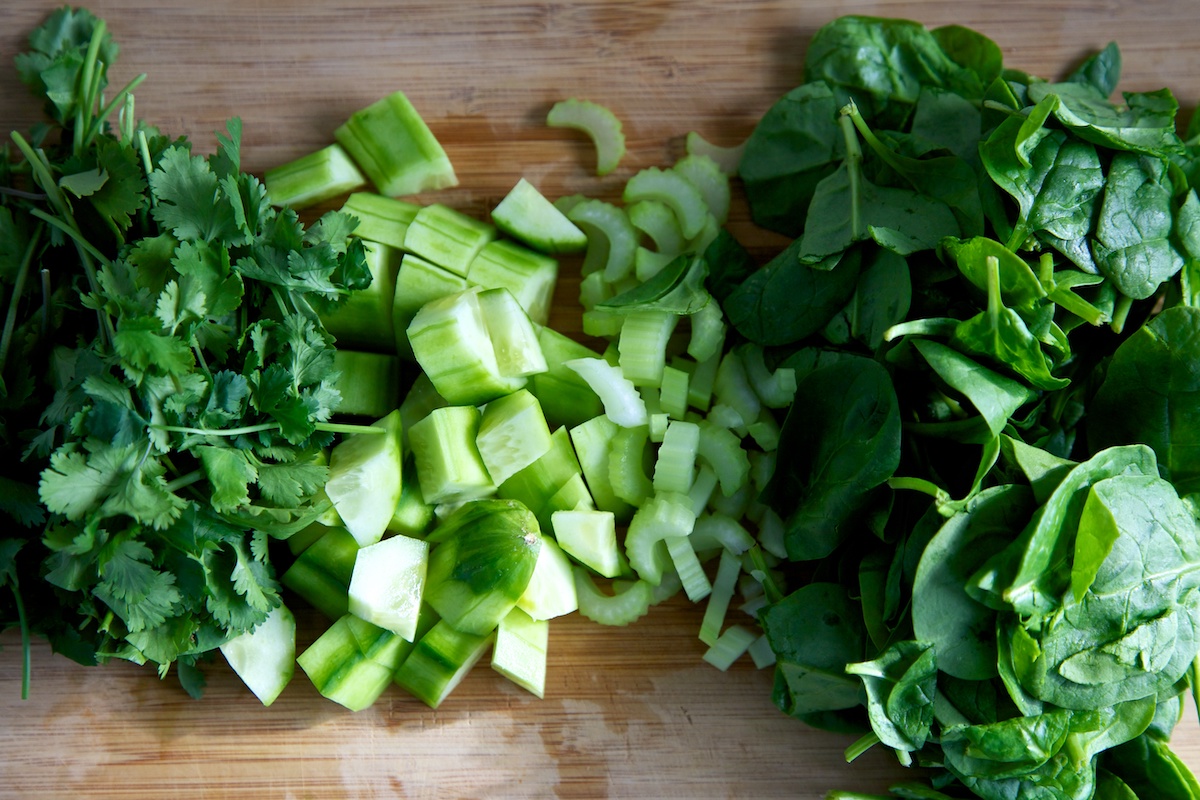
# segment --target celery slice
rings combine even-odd
[[[553,532],[561,549],[572,558],[606,578],[615,578],[624,571],[616,536],[615,515],[611,512],[592,509],[557,510],[551,515]]]
[[[453,168],[444,150],[403,92],[396,92],[356,112],[334,132],[335,138],[369,177],[381,194],[394,197],[447,188],[458,184]]]
[[[648,426],[640,426],[632,428],[619,428],[612,437],[609,444],[608,479],[613,492],[618,498],[632,506],[641,506],[650,498],[654,491],[652,480],[647,476],[645,464],[649,456],[647,445],[648,441]]]
[[[490,632],[479,636],[456,629],[445,620],[441,620],[418,641],[394,675],[396,683],[431,708],[437,709],[483,656],[492,644],[495,636]]]
[[[732,146],[721,146],[711,143],[695,130],[687,134],[685,142],[685,150],[688,155],[694,155],[707,156],[715,162],[723,173],[731,177],[737,175],[741,159],[745,149],[745,142]]]
[[[547,124],[552,127],[566,127],[581,131],[589,136],[596,150],[596,174],[604,177],[616,168],[625,152],[625,140],[620,120],[610,109],[595,102],[574,98],[554,103],[547,116]]]
[[[631,566],[640,578],[654,586],[661,582],[664,569],[671,564],[665,545],[660,544],[669,537],[686,537],[691,533],[696,519],[688,496],[664,491],[655,495],[639,508],[630,523],[625,538],[625,550]]]
[[[373,242],[364,242],[365,261],[372,277],[370,285],[363,289],[351,292],[342,304],[330,313],[320,316],[327,330],[336,340],[339,348],[361,349],[376,352],[393,353],[395,345],[393,305],[397,275],[401,259],[401,252],[389,246]]]
[[[737,519],[721,513],[704,513],[697,518],[691,537],[693,546],[699,553],[709,549],[723,548],[736,555],[740,555],[750,549],[755,544],[755,538]]]
[[[611,338],[619,335],[624,319],[622,315],[615,312],[597,309],[593,309],[584,312],[582,316],[582,329],[585,335],[596,338]]]
[[[719,559],[717,571],[702,621],[699,633],[700,640],[711,647],[717,642],[727,614],[729,605],[732,599],[741,569],[740,559],[729,550],[723,550]]]
[[[369,192],[355,192],[348,197],[341,210],[355,217],[360,222],[352,234],[367,241],[377,242],[398,249],[403,249],[405,234],[421,205]]]
[[[498,626],[492,652],[491,667],[505,677],[540,698],[544,697],[549,631],[549,621],[534,619],[517,607],[504,618]],[[568,579],[573,581],[573,577],[568,573]]]
[[[352,535],[342,527],[328,527],[324,534],[301,553],[280,578],[282,584],[294,592],[330,619],[335,620],[348,613],[348,593],[359,545]]]
[[[766,634],[763,634],[758,636],[748,648],[748,652],[756,668],[763,669],[775,665],[777,657]]]
[[[731,200],[731,194],[728,176],[721,169],[717,162],[705,155],[688,154],[675,163],[671,169],[680,174],[692,184],[701,194],[709,211],[718,223],[723,225],[727,221]]]
[[[627,213],[622,208],[598,199],[588,198],[574,204],[566,213],[567,217],[587,235],[588,243],[581,271],[585,276],[600,270],[608,283],[615,283],[630,275],[633,270],[638,239],[637,231],[630,222]]]
[[[688,536],[670,536],[664,539],[669,555],[689,600],[694,603],[704,599],[711,593],[712,587],[691,544]]]
[[[490,402],[484,408],[476,437],[476,445],[494,484],[499,486],[515,473],[530,465],[548,451],[552,444],[551,433],[536,397],[526,390],[518,391]]]
[[[757,637],[755,633],[741,625],[734,625],[729,627],[703,655],[704,660],[722,671],[727,671],[738,658],[745,654]]]
[[[385,430],[383,434],[353,434],[334,447],[330,454],[329,474],[324,489],[346,528],[361,546],[373,544],[382,538],[402,492],[401,417],[397,409],[372,425]]]
[[[741,441],[733,432],[709,422],[700,422],[700,436],[699,457],[709,464],[717,475],[722,493],[727,497],[732,495],[745,485],[750,466],[748,457],[741,445]]]
[[[781,367],[772,372],[766,365],[764,352],[761,346],[749,342],[737,347],[735,351],[739,354],[749,383],[764,405],[770,408],[779,409],[788,407],[792,404],[797,388],[797,381],[794,369]]]
[[[533,322],[544,326],[548,321],[559,270],[559,265],[557,260],[504,239],[495,239],[483,247],[468,267],[467,279],[471,284],[486,288],[504,288],[509,290],[525,310]]]
[[[750,383],[745,367],[738,350],[734,349],[726,353],[722,359],[715,378],[714,387],[714,397],[717,403],[728,405],[738,412],[743,425],[748,424],[758,419],[762,408],[762,402]]]
[[[699,426],[693,423],[677,420],[673,420],[669,422],[658,453],[654,471],[653,484],[655,491],[666,492],[688,493],[693,483],[700,437]]]
[[[705,224],[705,218],[709,210],[702,194],[683,174],[654,167],[649,167],[634,174],[626,183],[622,198],[627,206],[641,201],[654,200],[666,204],[675,214],[684,238],[690,240],[700,234]]]
[[[395,355],[350,350],[339,347],[334,353],[333,370],[337,377],[333,384],[342,396],[336,408],[338,414],[376,418],[382,417],[396,409],[400,395],[400,361]]]
[[[781,430],[779,423],[769,411],[764,410],[756,421],[747,426],[747,432],[764,452],[774,452],[778,447]]]
[[[447,406],[433,410],[421,421],[413,425],[409,432],[409,440],[423,497],[432,504],[480,499],[497,491],[475,444],[481,415],[475,406]]]
[[[516,608],[522,611],[534,620],[541,621],[563,616],[577,610],[578,606],[576,590],[573,578],[571,561],[552,537],[544,536],[528,585],[518,600]]]
[[[477,295],[486,328],[491,341],[499,375],[508,378],[520,378],[547,371],[548,366],[540,344],[538,335],[528,315],[507,288],[494,288],[480,290]]]
[[[718,484],[718,479],[715,472],[706,464],[701,463],[698,467],[692,486],[688,493],[695,514],[698,518],[707,506]]]
[[[647,282],[679,257],[679,253],[667,252],[658,252],[639,246],[635,252],[634,265],[634,273],[637,280],[642,283]]]
[[[587,236],[531,184],[525,178],[521,178],[509,193],[492,211],[491,218],[500,230],[541,252],[552,254],[581,252],[587,245]]]
[[[467,279],[410,253],[405,253],[402,258],[396,278],[392,309],[396,353],[412,360],[413,355],[407,329],[421,308],[429,302],[460,293],[468,288]]]
[[[625,626],[646,615],[653,602],[652,586],[644,580],[618,580],[613,582],[613,594],[606,594],[598,588],[592,578],[583,567],[575,567],[573,571],[575,579],[580,615],[600,624],[615,626]]]
[[[294,675],[295,657],[296,622],[293,613],[281,603],[269,612],[266,619],[255,628],[226,641],[219,648],[229,665],[264,706],[269,706],[277,699]]]
[[[622,374],[636,386],[657,386],[661,384],[663,370],[666,364],[667,345],[679,319],[675,314],[657,310],[642,310],[624,315],[618,344],[619,362]]]
[[[686,416],[688,408],[688,386],[690,378],[689,373],[674,366],[665,365],[663,371],[660,389],[660,408],[673,419],[682,419]]]
[[[764,513],[759,523],[758,541],[766,552],[780,559],[788,558],[785,543],[785,524],[778,513],[768,508]]]
[[[626,210],[632,225],[651,239],[658,254],[665,257],[674,258],[686,248],[687,241],[681,230],[675,213],[666,204],[656,200],[642,200],[629,205]]]
[[[622,522],[627,520],[632,514],[634,508],[615,494],[609,473],[610,443],[621,428],[601,414],[592,418],[570,429],[570,437],[575,449],[582,472],[597,508],[611,513]]]
[[[498,236],[495,227],[442,204],[434,203],[420,209],[407,230],[405,238],[405,250],[445,268],[458,275],[466,277],[473,261],[487,244]]]
[[[265,171],[263,180],[270,202],[277,206],[289,206],[295,209],[305,208],[361,187],[366,183],[366,179],[345,150],[337,144],[332,144],[315,152]]]
[[[719,358],[726,338],[726,326],[722,310],[716,300],[710,297],[710,301],[689,317],[691,328],[687,351],[688,355],[700,363],[713,358]]]
[[[616,424],[623,427],[636,427],[648,424],[648,414],[643,400],[633,383],[624,377],[620,368],[609,363],[602,358],[587,357],[574,359],[564,362],[564,366],[576,372],[599,397],[604,407],[605,415]]]

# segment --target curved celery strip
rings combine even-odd
[[[748,456],[741,446],[741,441],[736,434],[729,430],[705,421],[699,423],[701,436],[698,457],[709,464],[717,475],[722,494],[728,498],[737,493],[746,483],[750,467]]]
[[[621,374],[620,368],[609,363],[601,358],[579,358],[566,361],[563,365],[578,374],[600,398],[605,410],[605,415],[616,424],[625,427],[635,427],[648,424],[648,415],[644,401],[633,384]]]
[[[659,543],[671,537],[688,537],[693,529],[696,520],[689,495],[672,492],[660,492],[645,503],[635,514],[628,527],[625,539],[626,554],[633,569],[641,579],[653,585],[660,584],[665,569],[672,564],[665,547],[659,548]]]
[[[588,241],[582,271],[585,275],[601,269],[605,280],[610,283],[616,283],[629,275],[633,270],[638,242],[637,232],[624,209],[598,199],[587,198],[571,204],[565,213],[569,220],[585,232]]]
[[[719,304],[715,299],[710,297],[709,302],[703,306],[695,313],[691,315],[691,333],[687,348],[687,354],[700,363],[720,354],[725,341],[726,327],[723,313]]]
[[[653,597],[651,585],[642,580],[634,581],[613,581],[614,594],[608,595],[600,591],[587,571],[581,567],[576,566],[573,571],[575,579],[580,615],[600,624],[615,626],[625,626],[644,616],[652,604]]]
[[[643,464],[648,437],[648,430],[646,426],[618,429],[610,438],[607,477],[613,492],[619,499],[633,506],[640,506],[655,492],[651,479],[646,475]]]
[[[698,551],[721,548],[728,551],[734,556],[739,556],[751,548],[755,543],[755,537],[734,518],[720,513],[706,513],[697,518],[691,537],[693,547]]]
[[[701,192],[680,172],[649,167],[633,175],[626,184],[623,195],[623,202],[628,205],[645,200],[654,200],[664,203],[674,211],[684,237],[690,240],[698,236],[704,227],[709,208]]]
[[[797,381],[794,368],[780,368],[772,372],[766,365],[764,352],[761,346],[749,343],[736,348],[744,368],[748,380],[755,393],[768,408],[781,409],[791,405],[797,389]]]
[[[725,354],[718,368],[714,385],[714,398],[718,404],[728,405],[738,412],[743,423],[747,425],[757,420],[762,408],[762,402],[752,386],[739,350],[735,349]]]
[[[697,132],[693,131],[687,134],[685,146],[688,155],[705,155],[717,163],[723,173],[730,176],[736,175],[745,149],[745,142],[732,146],[719,146],[709,142]]]
[[[683,588],[689,600],[695,603],[707,598],[712,590],[712,586],[687,536],[670,536],[665,539],[669,555],[679,577]]]
[[[547,116],[547,124],[552,127],[567,127],[584,132],[591,138],[597,152],[596,174],[604,177],[616,168],[625,152],[625,141],[621,122],[609,108],[590,101],[571,98],[554,104]]]
[[[731,193],[728,177],[713,159],[702,155],[687,155],[675,163],[671,170],[679,173],[695,186],[704,199],[708,209],[718,222],[722,224],[727,220],[731,202]]]
[[[631,204],[626,210],[631,224],[653,240],[656,250],[661,253],[678,254],[685,249],[687,242],[680,229],[678,220],[671,208],[664,203],[654,200],[644,200]]]

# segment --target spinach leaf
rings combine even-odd
[[[625,314],[636,311],[657,310],[685,316],[696,313],[712,299],[705,287],[707,268],[705,259],[688,254],[683,254],[674,259],[652,277],[614,297],[596,304],[597,309]]]
[[[903,257],[882,248],[874,248],[858,277],[854,293],[844,309],[831,319],[825,330],[825,339],[842,345],[851,339],[858,340],[872,350],[880,346],[888,329],[904,320],[910,307],[912,290],[911,278],[907,262]]]
[[[1039,278],[1025,260],[999,242],[989,237],[975,237],[965,240],[954,237],[948,237],[940,243],[940,249],[954,261],[959,270],[975,287],[984,292],[989,291],[988,259],[994,257],[997,261],[999,284],[1002,301],[1008,305],[1022,305],[1044,297],[1046,292]]]
[[[1145,734],[1105,753],[1102,764],[1141,800],[1195,800],[1200,797],[1200,784],[1185,764],[1170,748],[1168,743],[1155,736]]]
[[[917,339],[912,343],[941,379],[949,386],[964,395],[980,414],[992,436],[996,437],[1003,431],[1010,417],[1034,396],[1031,391],[1017,382],[982,366],[973,360],[945,345],[931,340]]]
[[[1116,89],[1119,82],[1122,66],[1122,59],[1118,45],[1114,42],[1110,42],[1100,51],[1089,57],[1067,77],[1067,81],[1084,84],[1092,87],[1104,97],[1109,97]]]
[[[1168,89],[1145,93],[1125,92],[1125,106],[1119,106],[1108,100],[1107,95],[1091,84],[1080,82],[1054,83],[1037,82],[1029,86],[1029,98],[1037,104],[1046,98],[1053,98],[1053,113],[1058,120],[1082,139],[1107,148],[1151,155],[1159,155],[1180,149],[1181,142],[1176,131],[1177,101]]]
[[[866,692],[868,713],[872,728],[882,743],[899,751],[914,752],[921,749],[929,737],[933,719],[933,707],[938,667],[933,647],[929,643],[909,640],[895,643],[873,660],[846,665],[846,672],[861,679]]]
[[[746,248],[725,228],[721,228],[716,237],[705,250],[703,256],[707,269],[705,285],[712,297],[723,305],[726,299],[734,290],[757,270],[758,266]]]

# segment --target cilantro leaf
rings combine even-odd
[[[184,148],[172,146],[163,153],[158,166],[150,176],[150,186],[157,203],[151,210],[155,220],[168,229],[180,240],[214,241],[238,233],[232,206],[226,201],[218,185],[218,176],[213,173],[204,157],[193,156]]]
[[[256,466],[245,452],[234,448],[210,445],[195,448],[212,489],[211,504],[218,513],[233,510],[250,502],[249,485],[257,480],[258,474]]]
[[[195,363],[193,355],[186,342],[178,337],[160,334],[163,327],[161,320],[154,317],[137,317],[120,321],[112,344],[122,359],[139,371],[147,371],[154,368],[171,375],[180,375],[191,370]]]
[[[328,476],[328,467],[315,463],[258,463],[258,485],[263,501],[284,508],[298,508],[304,499],[313,495],[323,487]]]
[[[122,618],[131,633],[161,625],[173,612],[173,608],[181,597],[174,585],[174,575],[156,570],[149,563],[153,555],[145,544],[136,540],[128,539],[118,543],[100,567],[101,580],[92,592]]]

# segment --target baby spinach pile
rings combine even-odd
[[[333,211],[306,229],[293,211],[274,209],[260,180],[240,170],[240,123],[233,119],[210,157],[191,154],[191,143],[134,120],[131,84],[103,100],[117,46],[101,21],[87,11],[63,7],[30,35],[30,50],[16,59],[20,77],[45,103],[47,119],[26,137],[15,131],[0,160],[0,294],[4,308],[0,358],[0,628],[22,628],[27,680],[29,634],[44,635],[56,650],[86,665],[117,658],[157,664],[164,675],[173,663],[187,691],[199,694],[203,675],[194,665],[231,636],[256,627],[279,602],[279,589],[268,554],[270,536],[290,534],[314,520],[330,505],[320,492],[327,474],[323,453],[337,427],[327,423],[339,399],[333,371],[334,344],[317,316],[371,281],[360,244],[347,241],[354,219]]]
[[[1200,798],[1200,786],[1167,745],[1187,691],[1197,686],[1200,598],[1200,139],[1177,133],[1177,102],[1168,90],[1112,97],[1120,75],[1120,51],[1112,44],[1055,83],[1007,67],[995,42],[963,26],[934,29],[906,20],[843,17],[818,30],[807,49],[804,81],[769,109],[747,142],[739,168],[755,222],[791,238],[790,246],[761,266],[726,232],[708,250],[709,286],[739,336],[768,348],[774,367],[795,369],[799,387],[783,426],[775,470],[763,496],[785,521],[787,558],[773,572],[773,602],[760,616],[777,658],[774,698],[781,710],[817,727],[866,733],[848,755],[882,743],[930,780],[894,788],[901,797],[944,798],[972,795],[990,799]]]

